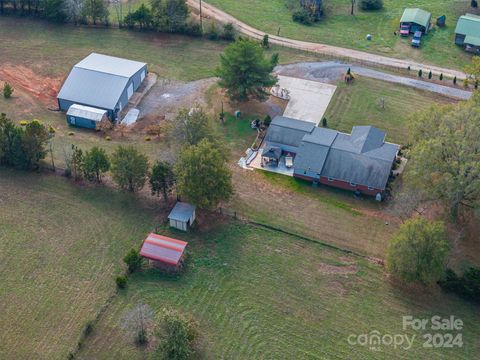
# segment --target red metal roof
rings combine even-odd
[[[151,233],[145,240],[140,251],[140,255],[144,257],[152,260],[159,261],[172,265],[178,265],[181,259],[185,249],[188,243],[186,242],[164,236]]]

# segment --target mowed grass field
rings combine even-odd
[[[158,211],[155,212],[142,204],[135,197],[119,193],[105,187],[93,188],[83,188],[59,177],[11,171],[0,167],[0,329],[0,359],[66,359],[69,352],[74,350],[87,321],[93,320],[104,303],[115,291],[114,277],[123,272],[123,257],[130,248],[137,246],[146,233],[154,228]]]
[[[325,17],[318,23],[311,26],[302,25],[292,21],[292,14],[285,4],[295,2],[291,0],[208,0],[207,2],[214,5],[248,24],[271,34],[277,34],[279,29],[281,36],[307,41],[323,43],[371,52],[399,58],[406,58],[447,67],[461,69],[472,57],[454,44],[454,31],[458,17],[467,12],[479,12],[470,7],[470,0],[384,0],[384,9],[377,12],[364,12],[360,10],[355,10],[355,16],[350,16],[351,0],[334,0],[324,1],[325,7]],[[422,39],[422,47],[418,49],[413,49],[410,44],[411,39],[402,39],[392,33],[399,28],[399,23],[403,10],[408,7],[422,8],[432,13],[432,22],[435,23],[437,17],[443,15],[447,16],[447,26],[443,28],[437,28]],[[373,34],[372,42],[366,40],[366,34]]]
[[[350,133],[354,125],[372,125],[387,132],[387,140],[401,144],[405,144],[408,137],[406,125],[407,119],[418,111],[426,110],[433,105],[440,106],[444,104],[452,103],[457,101],[436,94],[401,85],[396,85],[378,80],[360,76],[350,85],[340,82],[325,114],[328,120],[328,126],[337,130]],[[385,102],[383,109],[381,103],[382,98]]]
[[[190,260],[187,271],[177,278],[166,278],[153,269],[131,276],[128,289],[118,295],[101,320],[79,355],[79,359],[147,359],[158,342],[142,348],[134,345],[132,332],[128,330],[128,319],[136,306],[148,305],[155,314],[166,308],[173,308],[194,317],[199,323],[201,338],[201,358],[210,359],[412,359],[476,359],[480,354],[480,316],[476,307],[433,289],[408,289],[390,282],[381,266],[373,264],[362,258],[350,256],[309,242],[252,226],[232,223],[223,225],[209,231],[186,235],[174,233],[190,242]],[[402,330],[402,316],[429,317],[437,314],[443,316],[455,315],[465,322],[463,333],[464,347],[460,349],[423,349],[422,331]],[[366,346],[350,346],[347,339],[350,334],[367,334],[375,330],[383,334],[400,334],[417,335],[411,350],[396,350],[391,346],[384,346],[378,351],[371,350]]]

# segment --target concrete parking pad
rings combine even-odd
[[[336,90],[336,86],[329,84],[297,78],[283,76],[279,75],[278,78],[279,87],[288,89],[290,93],[290,100],[284,113],[283,116],[300,120],[312,122],[318,125],[323,117],[332,98]]]

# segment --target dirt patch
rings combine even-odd
[[[55,79],[42,76],[35,72],[31,69],[22,65],[2,64],[0,71],[0,80],[11,83],[14,88],[18,88],[39,100],[44,104],[48,106],[56,106],[56,97],[63,81],[59,78]]]
[[[342,296],[346,295],[347,291],[345,287],[341,282],[337,281],[332,281],[327,284],[328,292],[330,295],[331,293],[336,294]]]
[[[319,271],[320,273],[329,275],[332,274],[344,275],[348,275],[357,273],[358,269],[356,264],[351,264],[347,266],[338,266],[322,263],[320,263],[319,267]]]

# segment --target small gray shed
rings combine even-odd
[[[168,217],[170,226],[183,231],[187,231],[189,226],[191,226],[195,220],[195,213],[196,207],[190,204],[182,202],[177,202],[176,204],[170,213]]]

